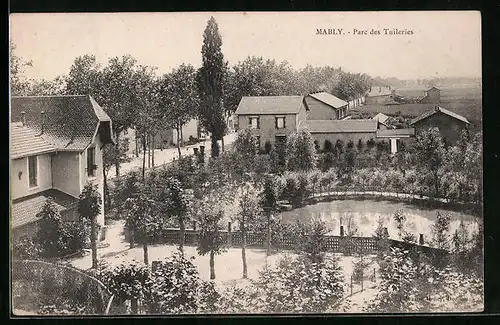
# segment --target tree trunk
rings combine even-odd
[[[180,135],[181,143],[181,147],[184,147],[184,141],[183,134],[182,125],[180,128]]]
[[[92,260],[92,267],[93,269],[97,269],[98,265],[97,254],[97,236],[96,232],[97,232],[96,222],[95,218],[92,218],[91,223],[91,240]]]
[[[152,154],[151,158],[152,162],[151,163],[153,168],[155,165],[155,160],[154,162],[155,152],[155,135],[153,132],[151,140],[152,150]]]
[[[120,165],[118,161],[116,161],[115,164],[115,176],[119,176],[120,172]],[[116,152],[119,152],[119,132],[116,132],[116,142],[115,144]]]
[[[215,272],[214,259],[214,251],[210,251],[210,262],[209,260],[210,266],[210,279],[212,280],[216,278]]]
[[[136,157],[139,157],[139,144],[137,136],[137,131],[135,131],[135,151]]]
[[[150,142],[151,138],[151,136],[148,132],[147,137],[147,143],[148,159],[148,168],[151,168],[151,140]]]
[[[133,229],[129,229],[129,237],[130,249],[131,249],[135,247],[135,242],[134,233]]]
[[[143,155],[142,172],[142,179],[144,183],[145,177],[145,170],[146,152],[147,148],[146,147],[146,136],[144,133],[142,141],[143,143]]]
[[[270,255],[271,251],[271,231],[270,227],[271,227],[270,223],[271,219],[271,211],[267,211],[267,217],[266,242],[266,255]]]
[[[248,277],[247,274],[247,270],[246,251],[246,233],[245,224],[244,217],[240,225],[242,237],[242,242],[241,246],[242,250],[241,252],[242,256],[243,270],[243,279],[245,279]]]
[[[224,135],[221,140],[222,153],[223,152],[225,151],[224,137]]]
[[[184,218],[181,216],[179,216],[179,226],[180,230],[179,243],[179,248],[182,254],[184,254],[183,247],[184,249],[185,235],[185,227]]]
[[[138,314],[138,299],[136,298],[132,298],[131,301],[131,313],[134,314]]]
[[[211,135],[211,154],[212,158],[217,158],[219,155],[219,147],[217,139],[213,133]]]
[[[180,128],[178,125],[176,129],[177,137],[177,147],[179,158],[180,160],[181,156],[180,139]]]
[[[149,265],[148,246],[147,242],[144,242],[143,245],[143,255],[144,263],[147,265]]]
[[[109,190],[107,182],[107,174],[106,169],[103,165],[103,181],[104,203],[104,211],[106,212],[111,206],[111,198],[109,194]]]

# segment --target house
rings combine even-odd
[[[370,139],[374,140],[376,138],[377,126],[378,124],[376,120],[370,119],[353,119],[349,120],[308,120],[304,123],[304,127],[308,129],[308,130],[322,149],[327,139],[333,145],[339,140],[346,144],[351,141],[356,145],[357,145],[360,140],[365,144]]]
[[[424,96],[421,100],[421,102],[426,103],[435,104],[439,104],[440,102],[440,89],[437,88],[437,87],[433,87],[425,91],[424,92]]]
[[[177,135],[177,130],[173,128],[168,128],[159,132],[155,135],[154,142],[154,149],[161,149],[177,145],[178,136]],[[190,137],[200,139],[199,124],[197,119],[192,119],[182,126],[179,138],[185,142],[191,138]]]
[[[93,98],[87,94],[80,96],[43,96],[11,97],[10,153],[11,221],[12,237],[28,236],[33,235],[37,228],[37,215],[48,197],[52,197],[63,217],[69,220],[77,218],[77,205],[79,196],[87,182],[96,184],[99,192],[103,198],[103,169],[102,149],[105,144],[114,144],[111,119]],[[104,208],[97,218],[97,223],[104,229]]]
[[[389,118],[390,117],[382,113],[378,113],[371,119],[377,120],[378,122],[378,129],[382,129],[385,130],[390,128],[390,126],[385,122],[387,122]]]
[[[257,138],[262,147],[267,142],[273,145],[278,142],[285,142],[287,135],[297,131],[299,124],[306,120],[308,110],[307,103],[303,96],[244,96],[241,100],[235,112],[235,126],[237,130],[249,127]]]
[[[326,92],[320,92],[307,95],[305,98],[306,103],[309,110],[307,113],[307,119],[314,120],[339,120],[343,118],[347,115],[348,106],[348,102],[345,101],[338,98],[337,97]]]
[[[376,131],[376,138],[380,140],[388,139],[390,144],[391,152],[393,154],[397,153],[400,149],[401,143],[405,143],[405,145],[409,145],[414,137],[415,135],[415,128],[406,128],[404,129],[380,129]]]
[[[423,129],[430,127],[436,127],[439,129],[444,142],[448,144],[454,144],[460,137],[463,130],[467,130],[470,123],[466,118],[449,110],[443,108],[439,106],[435,106],[434,109],[425,112],[411,121],[410,126],[414,127],[417,134]]]
[[[384,87],[378,86],[380,87],[371,87],[369,92],[366,94],[365,99],[365,103],[368,104],[385,104],[383,105],[400,104],[393,99],[396,95],[396,94],[395,90],[390,87]]]

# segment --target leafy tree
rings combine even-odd
[[[29,88],[29,83],[24,75],[25,68],[33,66],[31,61],[26,61],[22,58],[16,55],[15,51],[16,47],[15,43],[10,41],[9,53],[10,71],[10,89],[11,95],[16,96],[25,95],[25,94]]]
[[[58,210],[52,198],[49,197],[44,204],[41,211],[36,215],[40,220],[37,235],[37,242],[41,245],[42,255],[50,257],[58,256],[63,245],[61,241],[62,221]]]
[[[211,154],[214,159],[219,156],[219,148],[217,140],[221,139],[224,135],[227,127],[224,118],[223,104],[222,101],[224,93],[224,73],[226,69],[222,52],[221,51],[222,41],[215,18],[211,17],[204,32],[204,39],[202,49],[202,67],[199,69],[197,77],[197,85],[200,98],[199,113],[199,119],[202,125],[211,135]]]
[[[181,156],[181,152],[180,148],[181,144],[184,140],[182,137],[182,127],[193,118],[195,118],[199,101],[196,86],[196,72],[193,66],[181,64],[180,66],[169,73],[164,75],[159,82],[159,100],[160,110],[163,110],[163,115],[166,123],[174,128],[177,134],[177,144],[179,159]]]
[[[432,227],[433,238],[432,242],[436,248],[441,249],[447,250],[451,247],[449,247],[450,233],[449,235],[450,227],[450,222],[451,216],[447,213],[442,213],[438,211],[436,214],[436,219]]]
[[[446,153],[442,139],[438,129],[436,128],[430,128],[422,131],[417,136],[414,145],[417,162],[417,165],[422,171],[431,175],[430,186],[434,188],[434,196],[439,197],[441,193],[440,191],[443,172],[443,167]]]
[[[111,206],[111,197],[108,182],[108,174],[111,167],[125,163],[131,160],[126,154],[127,148],[128,147],[126,141],[122,141],[118,146],[106,144],[103,148],[103,177],[104,199],[104,210],[107,211]]]
[[[260,273],[259,277],[255,282],[255,291],[252,296],[251,300],[258,312],[269,313],[318,313],[335,311],[335,306],[343,296],[343,276],[340,268],[335,260],[331,259],[326,259],[322,262],[318,263],[313,262],[305,257],[299,257],[294,259],[286,258],[279,261],[277,266],[272,268],[266,268]]]
[[[133,230],[133,236],[138,239],[143,246],[144,264],[149,265],[148,245],[154,237],[159,231],[158,209],[157,204],[151,197],[150,192],[149,194],[144,186],[140,186],[138,192],[136,193],[125,201],[126,217],[126,227]]]
[[[193,203],[193,210],[200,224],[200,230],[197,249],[199,254],[203,256],[209,253],[210,259],[210,279],[215,279],[216,276],[215,271],[215,256],[221,253],[225,250],[224,246],[225,242],[221,230],[221,225],[220,224],[224,215],[224,211],[219,202],[212,197],[206,197]]]
[[[115,304],[122,305],[127,301],[131,300],[131,314],[138,314],[138,304],[139,300],[144,299],[149,281],[150,273],[149,268],[145,266],[132,263],[133,264],[122,264],[112,269],[104,269],[99,271],[99,277],[114,296]]]
[[[185,238],[185,223],[189,205],[189,200],[182,186],[182,183],[177,179],[170,177],[166,179],[160,179],[161,183],[160,186],[161,188],[159,197],[159,201],[167,215],[176,217],[178,222],[180,231],[179,244],[179,249],[182,254],[183,250]]]
[[[258,200],[258,194],[255,188],[248,184],[243,187],[243,192],[239,200],[239,206],[238,217],[237,217],[241,234],[242,241],[241,245],[241,249],[243,268],[243,278],[247,278],[246,242],[247,238],[247,229],[248,225],[256,222],[258,218],[262,213],[261,207]]]
[[[249,172],[253,169],[252,166],[259,149],[257,144],[256,139],[252,132],[249,128],[242,128],[238,133],[233,145],[235,154],[239,157],[239,162],[244,172]]]
[[[315,168],[317,163],[317,156],[314,144],[314,140],[308,130],[302,130],[298,132],[291,134],[287,139],[287,158],[287,169],[290,171],[307,171],[311,170]]]
[[[277,210],[278,206],[277,202],[279,194],[278,195],[275,182],[272,177],[267,177],[264,181],[262,190],[260,194],[260,204],[262,209],[265,213],[266,217],[266,243],[267,255],[270,255],[271,245],[271,222],[273,214]]]
[[[98,266],[97,251],[97,240],[98,230],[96,218],[101,212],[101,197],[97,189],[97,185],[91,183],[87,183],[84,187],[79,197],[78,207],[78,211],[81,217],[90,221],[91,228],[90,232],[92,255],[92,268],[96,270]]]
[[[200,279],[197,268],[190,259],[185,258],[181,252],[175,254],[167,260],[158,262],[153,269],[146,283],[147,290],[145,294],[145,300],[149,314],[175,314],[205,312],[214,312],[214,304],[211,300],[219,299],[219,295],[215,289],[212,283],[208,283]]]

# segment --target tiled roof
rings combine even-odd
[[[51,189],[18,199],[12,201],[12,214],[11,212],[12,220],[11,227],[16,228],[39,220],[36,215],[41,211],[48,197],[52,197],[56,206],[60,212],[76,207],[78,200],[77,198],[55,189]]]
[[[78,95],[74,96],[34,96],[12,97],[11,102],[11,122],[22,122],[22,112],[25,112],[26,125],[40,134],[42,138],[53,145],[59,150],[69,150],[82,151],[92,140],[98,124],[101,121],[110,121],[109,117],[101,107],[88,95]],[[44,112],[43,117],[43,134],[42,131],[42,111]]]
[[[377,137],[383,137],[402,136],[414,136],[415,134],[415,129],[413,128],[407,128],[405,129],[393,129],[381,130],[377,130]]]
[[[367,94],[368,97],[383,96],[390,95],[392,91],[391,90],[390,88],[386,87],[380,87],[374,86],[370,89],[372,90]]]
[[[253,96],[249,97],[245,96],[241,100],[235,113],[237,115],[249,115],[254,114],[258,115],[267,114],[297,114],[302,106],[304,97],[302,96]]]
[[[460,115],[448,110],[438,106],[434,106],[436,107],[432,110],[430,110],[417,117],[410,122],[410,126],[429,117],[433,115],[438,113],[442,113],[449,116],[459,120],[467,124],[471,123],[464,117]]]
[[[315,93],[308,95],[334,108],[339,108],[348,105],[348,103],[344,101],[333,95],[326,92],[322,92],[318,93]]]
[[[314,133],[347,133],[370,132],[376,132],[378,121],[371,119],[351,119],[349,120],[307,120],[305,124],[308,126],[309,132]]]
[[[40,133],[26,126],[22,126],[22,124],[15,123],[11,123],[10,135],[11,145],[11,150],[10,155],[12,159],[15,159],[37,154],[52,152],[56,151],[55,147],[40,136]]]

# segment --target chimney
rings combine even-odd
[[[23,111],[21,112],[22,120],[22,125],[25,126],[26,126],[26,122],[25,111]]]
[[[41,111],[41,134],[43,134],[44,130],[44,124],[45,120],[44,122],[45,118],[44,116],[45,112],[43,111]]]

